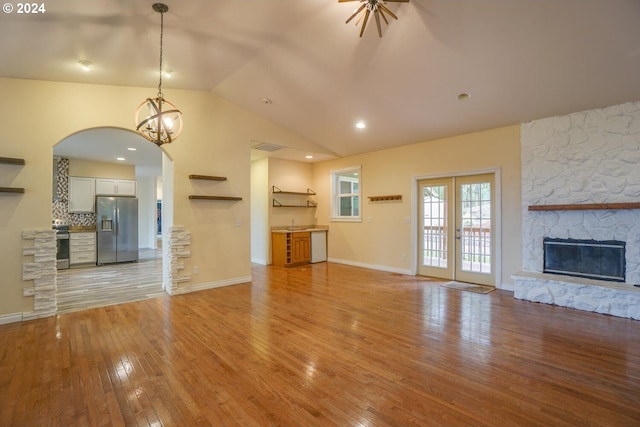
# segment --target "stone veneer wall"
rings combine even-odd
[[[22,233],[22,239],[26,241],[33,241],[32,245],[23,247],[23,255],[28,256],[33,256],[33,262],[27,262],[23,263],[23,273],[22,277],[24,281],[33,281],[33,286],[28,287],[23,289],[23,296],[34,296],[34,308],[32,312],[27,313],[23,313],[23,320],[29,320],[44,317],[49,317],[55,315],[57,310],[57,298],[56,300],[57,280],[56,257],[57,247],[56,236],[53,230],[50,229],[46,230],[24,230]]]
[[[190,251],[191,237],[190,232],[186,231],[183,226],[174,226],[170,227],[168,231],[169,235],[167,240],[169,244],[165,246],[165,251],[167,251],[167,255],[170,265],[169,283],[165,283],[165,291],[171,295],[180,294],[178,284],[192,280],[190,276],[182,273],[185,267],[182,259],[190,257]]]
[[[639,289],[631,286],[640,282],[640,210],[601,210],[529,212],[528,205],[637,202],[640,198],[640,101],[531,122],[521,125],[522,187],[523,270],[542,273],[543,263],[542,237],[605,240],[619,240],[627,242],[626,255],[626,282],[632,295]],[[593,303],[578,305],[579,292],[570,291],[571,286],[553,287],[544,279],[534,280],[515,277],[515,297],[594,311],[608,312],[601,307],[609,305],[630,305],[629,292],[614,296],[608,292],[599,292]],[[559,289],[572,294],[558,297]],[[608,288],[604,281],[601,287]]]

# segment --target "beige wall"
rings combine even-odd
[[[312,174],[312,167],[310,163],[279,159],[269,158],[269,191],[274,186],[278,187],[281,191],[298,192],[306,192],[308,188],[315,191],[313,187]],[[272,227],[277,226],[290,226],[293,220],[296,225],[316,225],[316,208],[291,207],[273,207],[271,199],[275,199],[282,204],[293,205],[305,205],[307,200],[307,196],[281,194],[272,194],[269,203],[269,225]],[[315,200],[315,195],[309,199]]]
[[[313,210],[317,224],[328,224],[330,211],[329,170],[362,164],[363,223],[330,223],[329,257],[370,266],[405,271],[411,269],[412,243],[411,224],[406,224],[404,218],[411,217],[412,179],[417,176],[463,173],[472,170],[500,168],[502,189],[502,279],[508,283],[511,274],[519,269],[521,261],[520,168],[519,126],[503,128],[355,156],[314,165],[291,168],[303,178],[283,183],[283,187],[296,183],[300,188],[281,188],[285,190],[304,191],[308,185],[301,182],[310,178],[310,187],[317,192],[318,208]],[[185,261],[186,274],[191,274],[194,266],[199,266],[199,274],[179,286],[187,288],[212,285],[250,276],[250,140],[257,140],[276,143],[287,140],[287,146],[312,144],[292,133],[210,93],[172,90],[166,93],[167,98],[182,109],[185,119],[185,129],[179,141],[162,148],[173,161],[174,179],[165,187],[174,189],[173,222],[191,232],[191,257]],[[25,158],[26,166],[0,165],[0,186],[25,187],[24,195],[0,195],[0,306],[0,316],[32,311],[32,297],[22,297],[22,289],[32,284],[21,280],[22,263],[31,261],[32,257],[22,257],[21,232],[26,229],[49,229],[51,224],[52,147],[62,139],[80,130],[103,126],[131,129],[133,113],[141,100],[153,93],[153,89],[34,81],[0,78],[0,88],[4,101],[0,106],[0,117],[4,117],[0,156]],[[241,202],[189,201],[188,194],[230,195],[243,197]],[[367,195],[403,194],[402,203],[369,203]],[[222,175],[229,179],[224,182],[189,180],[188,174]],[[407,261],[400,260],[403,253],[408,256]],[[291,220],[282,215],[283,224]]]
[[[251,162],[251,259],[253,263],[264,265],[269,264],[270,240],[269,215],[270,192],[269,179],[269,158],[263,158]]]
[[[500,212],[502,229],[501,254],[502,267],[501,271],[502,287],[511,288],[511,275],[520,269],[521,259],[520,133],[518,125],[496,129],[378,151],[320,163],[313,166],[313,185],[320,190],[317,197],[319,204],[317,211],[319,222],[328,221],[330,214],[330,202],[329,177],[331,171],[353,166],[361,166],[362,223],[329,222],[328,251],[330,258],[368,267],[407,273],[412,271],[412,262],[415,257],[413,225],[405,221],[412,216],[413,182],[419,177],[466,174],[467,172],[500,169],[502,203]],[[402,194],[402,202],[370,202],[367,196]],[[404,253],[406,260],[401,259]]]
[[[135,166],[131,165],[110,163],[76,159],[69,159],[69,176],[90,177],[101,178],[122,179],[135,180]]]
[[[199,273],[180,287],[216,284],[250,276],[249,199],[250,140],[299,142],[303,146],[311,143],[294,134],[208,92],[168,90],[165,96],[182,110],[186,126],[179,140],[164,149],[174,162],[174,224],[184,226],[192,235],[191,256],[185,264],[190,275],[193,266],[199,266]],[[64,138],[81,130],[97,127],[133,128],[133,115],[141,100],[155,93],[154,89],[36,81],[0,78],[0,89],[4,102],[0,104],[0,117],[4,118],[0,156],[24,158],[27,164],[23,167],[2,165],[0,185],[22,187],[27,191],[24,195],[2,195],[0,199],[0,285],[0,316],[33,311],[32,297],[22,297],[22,290],[32,282],[23,282],[21,276],[23,261],[30,262],[32,257],[22,257],[21,231],[27,229],[49,229],[51,225],[52,147]],[[240,202],[189,201],[188,194],[229,195],[244,197]],[[229,180],[221,183],[210,181],[196,182],[188,179],[189,174],[223,175]],[[235,219],[241,220],[241,226],[234,226]]]

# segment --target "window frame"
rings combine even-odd
[[[330,171],[331,205],[331,212],[330,221],[335,222],[362,222],[362,198],[361,165],[349,167]],[[347,197],[352,199],[357,198],[357,215],[340,215],[340,200]],[[351,180],[340,180],[339,177],[357,179],[357,192],[347,193],[340,193],[340,183]]]

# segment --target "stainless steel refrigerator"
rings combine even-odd
[[[97,235],[97,265],[112,263],[138,261],[138,200],[133,197],[96,197]]]

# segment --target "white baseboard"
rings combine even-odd
[[[223,280],[214,282],[198,284],[184,287],[180,287],[174,291],[171,295],[177,295],[210,289],[221,287],[234,285],[239,284],[248,283],[252,281],[252,276],[247,276],[236,278]]]
[[[513,283],[506,283],[502,282],[499,286],[495,286],[499,289],[512,292],[515,292],[515,287]]]
[[[359,267],[376,270],[407,275],[413,275],[410,269],[403,269],[382,265],[363,263],[355,261],[339,259],[335,258],[328,258],[327,261],[335,263],[342,264]]]
[[[14,323],[23,321],[23,314],[21,313],[12,313],[14,314],[0,315],[0,325],[5,324]]]

